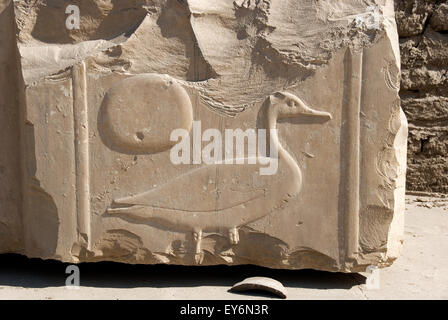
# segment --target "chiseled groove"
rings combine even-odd
[[[76,194],[77,216],[77,230],[80,244],[85,245],[90,249],[90,187],[89,158],[89,136],[88,117],[87,94],[86,71],[85,63],[81,62],[73,67],[72,71],[73,83],[73,105],[74,127],[75,138],[74,142],[75,154],[76,178]]]

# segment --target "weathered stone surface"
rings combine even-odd
[[[448,164],[446,160],[448,113],[448,80],[447,76],[448,68],[448,37],[446,33],[448,20],[446,14],[448,6],[446,1],[420,0],[412,1],[396,0],[398,30],[400,37],[400,47],[402,63],[402,78],[400,95],[402,99],[402,107],[410,122],[408,158],[407,188],[410,190],[448,193]]]
[[[0,252],[8,252],[20,250],[22,241],[21,208],[20,159],[19,134],[19,105],[18,101],[19,83],[18,54],[15,38],[14,13],[13,8],[9,1],[0,0],[0,44],[0,86],[1,90],[0,99],[0,126],[1,130],[0,139],[0,185]]]
[[[428,18],[431,14],[437,1],[431,0],[395,0],[396,16],[399,36],[406,37],[422,34],[426,25]]]
[[[388,266],[399,254],[403,233],[407,124],[399,99],[400,64],[398,41],[392,1],[375,0],[313,1],[257,1],[149,0],[117,5],[114,1],[14,1],[21,72],[10,93],[18,93],[17,103],[11,102],[7,109],[20,109],[20,139],[12,140],[21,147],[21,169],[12,185],[21,181],[21,212],[1,214],[24,223],[14,234],[21,242],[9,249],[27,255],[73,262],[110,260],[130,263],[215,264],[255,264],[275,268],[308,268],[350,272],[363,270],[369,265]],[[248,145],[252,138],[242,139],[245,152],[237,154],[222,141],[230,129],[262,134],[267,128],[270,152],[252,154]],[[65,29],[65,7],[70,4],[79,5],[81,15],[80,30]],[[192,138],[184,145],[191,163],[176,163],[173,154],[179,156],[179,136]],[[170,136],[181,128],[186,134]]]
[[[444,3],[439,5],[435,10],[430,20],[431,27],[436,31],[448,31],[448,3]]]

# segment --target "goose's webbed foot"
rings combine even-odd
[[[198,230],[193,233],[193,238],[196,244],[195,245],[195,252],[194,257],[196,264],[202,264],[202,263],[204,259],[204,253],[201,247],[202,238],[203,234],[202,235],[202,230]]]
[[[229,230],[229,239],[231,244],[234,245],[238,244],[240,240],[239,237],[239,230],[235,227]]]

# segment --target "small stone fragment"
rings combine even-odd
[[[287,292],[285,288],[282,283],[274,279],[265,277],[251,277],[235,284],[230,290],[232,292],[242,292],[246,291],[257,290],[269,292],[274,294],[278,296],[283,299],[286,299],[287,295]]]

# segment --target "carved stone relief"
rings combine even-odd
[[[20,98],[20,143],[23,160],[21,164],[23,236],[16,253],[73,262],[92,261],[116,261],[129,263],[214,264],[255,264],[268,267],[293,269],[308,268],[347,272],[362,271],[369,265],[388,266],[398,257],[402,233],[407,124],[399,105],[399,56],[392,1],[366,1],[345,0],[336,5],[330,1],[227,1],[175,0],[138,1],[133,14],[93,0],[92,7],[82,7],[87,25],[79,30],[46,34],[41,18],[58,16],[57,9],[40,0],[27,6],[15,1],[21,79],[16,80],[25,92]],[[122,19],[122,23],[111,27],[111,19]]]

